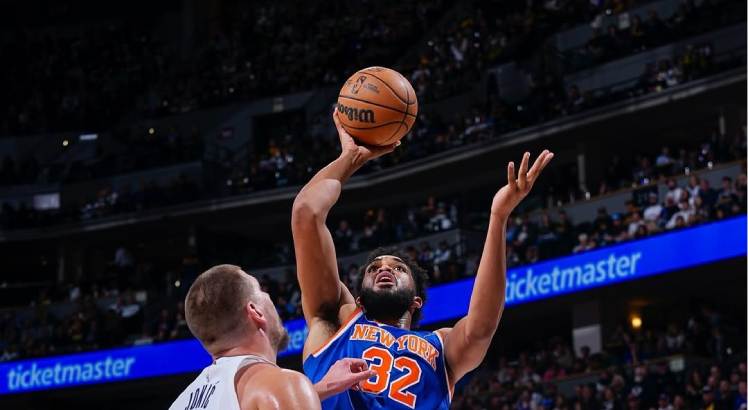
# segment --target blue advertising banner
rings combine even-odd
[[[511,269],[507,273],[506,305],[510,306],[598,287],[642,278],[675,270],[692,267],[720,260],[746,255],[746,216],[709,224],[569,256]],[[424,307],[422,324],[446,320],[464,315],[467,311],[474,280],[469,279],[428,289],[428,302]],[[448,300],[450,303],[432,303],[438,300]]]
[[[5,363],[0,366],[0,394],[18,392],[24,392],[127,380],[132,379],[191,372],[207,366],[211,363],[211,358],[195,339],[168,343],[109,350]]]
[[[510,306],[613,284],[735,257],[746,255],[746,216],[732,219],[565,257],[512,269],[507,272],[506,304]],[[111,382],[199,371],[210,363],[211,359],[195,339],[174,342],[4,363],[0,365],[0,394],[16,393]],[[430,288],[421,324],[427,324],[457,318],[466,315],[474,280],[469,279]],[[302,318],[284,324],[289,333],[290,341],[288,348],[279,354],[284,356],[300,353],[308,331]]]

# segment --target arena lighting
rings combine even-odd
[[[91,134],[83,134],[79,135],[79,141],[94,141],[98,139],[98,134],[94,133],[89,133]]]
[[[150,135],[154,135],[155,133],[155,129],[152,127],[148,129],[148,134]]]
[[[508,308],[521,304],[616,284],[674,271],[673,276],[683,269],[746,255],[746,215],[734,218],[706,224],[578,254],[509,269],[507,273],[507,287],[506,302]],[[122,381],[200,371],[212,361],[196,339],[190,339],[156,344],[0,363],[0,395]],[[466,314],[474,279],[470,278],[430,288],[428,292],[429,303],[425,305],[422,324],[427,325],[454,319]],[[300,354],[308,332],[303,318],[283,323],[289,334],[288,349],[278,353],[280,357]]]
[[[69,144],[69,142],[66,138],[62,143],[63,147],[67,147]]]
[[[642,325],[642,321],[641,317],[635,314],[631,316],[631,325],[633,329],[638,330],[640,329]]]

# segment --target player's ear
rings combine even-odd
[[[421,309],[423,305],[423,301],[421,297],[417,296],[415,296],[412,301],[410,307],[412,309]]]
[[[267,323],[267,319],[261,309],[258,305],[250,301],[246,303],[245,309],[247,316],[248,320],[252,323],[258,328],[264,328]]]
[[[358,295],[355,299],[355,301],[356,305],[360,307],[361,305],[362,307],[361,300],[360,295],[359,297]]]

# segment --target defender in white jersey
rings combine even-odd
[[[358,359],[342,359],[337,362],[320,382],[314,385],[300,372],[279,368],[275,363],[277,353],[284,348],[288,341],[288,337],[269,295],[261,290],[257,280],[234,265],[218,265],[201,274],[195,281],[188,292],[185,303],[185,313],[188,326],[214,360],[180,395],[171,406],[171,410],[215,409],[228,410],[269,409],[319,409],[321,400],[344,391],[373,376],[374,372],[368,369],[365,361]]]

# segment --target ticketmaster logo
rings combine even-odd
[[[17,365],[7,373],[7,388],[8,392],[43,389],[51,387],[105,381],[113,381],[128,378],[132,367],[136,360],[134,357],[114,358],[108,356],[102,360],[72,364],[57,363],[49,366],[38,366],[36,362],[32,362],[30,366],[22,364]]]
[[[278,354],[280,357],[292,354],[296,354],[302,351],[304,343],[308,334],[308,329],[303,319],[298,319],[286,323],[285,327],[289,335],[289,342],[286,348]]]
[[[561,268],[555,265],[551,271],[536,273],[530,268],[525,270],[524,275],[513,272],[509,275],[506,292],[507,303],[524,301],[586,288],[636,275],[637,271],[637,265],[643,255],[640,251],[619,256],[613,253],[605,258],[583,264]]]

